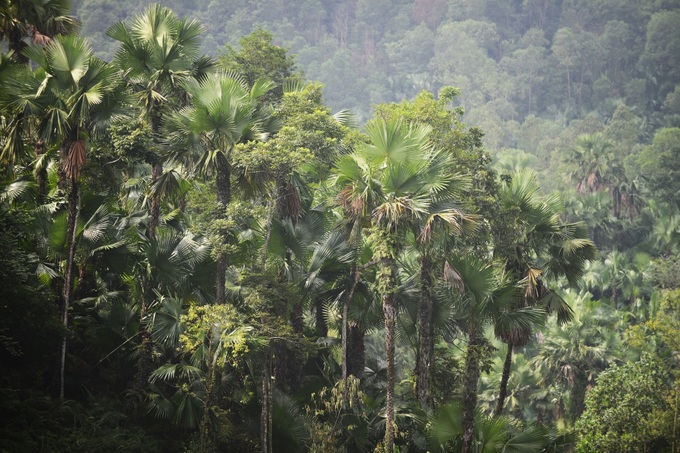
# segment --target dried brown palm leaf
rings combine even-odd
[[[462,278],[459,272],[453,267],[452,267],[448,261],[445,261],[444,265],[443,276],[444,281],[450,285],[453,288],[460,294],[464,291],[464,283]]]
[[[283,211],[284,215],[292,219],[296,220],[300,218],[302,214],[302,210],[299,193],[294,185],[289,182],[285,182],[285,186],[282,190],[282,195]]]
[[[63,165],[66,176],[70,179],[77,179],[81,169],[85,163],[86,159],[86,148],[84,140],[75,140],[69,148],[68,156]]]
[[[540,286],[540,278],[543,272],[540,269],[530,268],[527,272],[526,280],[525,297],[530,297],[534,299],[538,300],[539,296]]]

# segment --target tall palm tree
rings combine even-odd
[[[443,268],[443,258],[450,249],[451,236],[458,236],[465,231],[470,231],[477,226],[478,216],[466,214],[459,210],[456,203],[459,199],[461,192],[469,187],[469,178],[451,174],[446,186],[442,187],[436,195],[436,200],[429,208],[428,214],[421,223],[413,222],[413,230],[417,237],[416,245],[419,257],[419,268],[420,297],[418,308],[417,330],[418,334],[417,361],[414,372],[416,383],[416,395],[424,411],[431,407],[430,384],[434,361],[435,325],[435,292],[436,268]],[[441,167],[449,166],[451,162],[444,162]],[[440,154],[437,158],[449,159]]]
[[[462,399],[462,423],[463,433],[462,452],[472,452],[474,436],[474,422],[478,397],[477,392],[480,373],[480,360],[483,353],[484,337],[484,327],[492,325],[497,336],[509,330],[524,331],[531,328],[532,323],[540,322],[544,315],[544,311],[541,307],[531,306],[514,309],[521,296],[520,289],[507,274],[492,263],[484,262],[470,256],[466,257],[453,256],[447,263],[445,282],[439,289],[439,297],[453,300],[455,304],[455,317],[468,338],[468,347],[465,360],[465,378]]]
[[[518,302],[517,309],[534,305],[544,306],[547,314],[555,312],[559,323],[565,323],[572,318],[572,310],[561,297],[547,286],[548,281],[565,277],[570,284],[575,284],[583,273],[586,263],[595,258],[596,248],[588,238],[585,226],[580,223],[561,223],[560,216],[562,209],[557,196],[541,198],[535,176],[532,172],[517,174],[501,188],[501,200],[505,209],[515,215],[513,241],[503,244],[497,244],[494,254],[506,260],[508,270],[518,282],[521,281],[524,288],[524,295]],[[511,330],[503,332],[501,336],[508,348],[494,416],[500,415],[504,406],[512,360],[513,348],[527,343],[533,335],[533,328],[521,330]]]
[[[274,85],[266,81],[259,81],[249,90],[244,80],[234,74],[210,74],[200,80],[189,79],[183,85],[192,102],[191,106],[186,107],[174,114],[170,119],[168,126],[174,156],[204,174],[214,175],[218,207],[217,218],[223,220],[226,216],[226,210],[231,201],[232,160],[234,148],[237,144],[255,140],[266,140],[271,132],[265,127],[270,124],[268,110],[262,107],[259,101]],[[228,263],[228,254],[225,249],[228,243],[229,233],[225,227],[220,233],[219,254],[215,287],[215,304],[225,304],[225,282]]]
[[[64,276],[63,305],[63,325],[68,326],[68,308],[71,301],[74,272],[74,261],[79,198],[79,175],[86,158],[89,137],[98,132],[118,113],[122,113],[127,101],[126,93],[114,67],[94,57],[91,47],[83,38],[71,36],[60,36],[44,47],[32,46],[24,53],[37,64],[38,89],[33,93],[34,104],[42,106],[40,128],[42,140],[47,144],[59,145],[61,158],[60,179],[63,185],[68,188],[67,205],[68,211],[67,234],[67,252]],[[62,346],[62,359],[60,395],[63,399],[63,378],[66,343],[65,336]],[[34,88],[29,84],[28,89]]]
[[[445,195],[455,179],[448,170],[448,160],[430,146],[428,138],[431,127],[420,125],[405,126],[400,120],[383,121],[379,120],[367,126],[368,142],[357,149],[355,153],[342,157],[337,165],[338,173],[335,183],[341,190],[339,198],[341,204],[358,219],[363,218],[369,220],[369,240],[372,244],[373,258],[377,264],[376,284],[382,303],[385,325],[387,376],[385,448],[389,451],[393,450],[395,427],[394,402],[394,366],[395,328],[397,311],[396,296],[398,285],[398,275],[397,262],[402,251],[405,235],[414,225],[440,218],[459,227],[460,212],[449,204]]]
[[[121,46],[116,54],[115,63],[123,73],[127,82],[138,97],[143,118],[150,124],[153,136],[153,147],[147,151],[145,159],[152,167],[152,175],[149,186],[151,190],[164,173],[161,152],[161,129],[167,115],[181,106],[177,101],[182,90],[182,82],[192,77],[201,78],[215,65],[209,58],[199,56],[201,25],[195,20],[180,19],[169,9],[156,4],[151,6],[143,13],[137,16],[130,23],[118,22],[107,31],[108,36],[120,42]],[[148,227],[150,236],[154,235],[160,219],[160,193],[150,190],[151,196],[150,218]]]

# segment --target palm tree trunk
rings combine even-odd
[[[506,397],[507,397],[507,386],[510,374],[512,360],[513,350],[513,343],[508,341],[507,346],[508,348],[503,368],[502,377],[500,385],[498,401],[493,414],[493,417],[497,417],[500,416],[503,410]]]
[[[416,396],[423,409],[427,411],[431,407],[430,388],[434,350],[433,302],[431,291],[432,287],[432,277],[431,270],[432,262],[429,256],[424,254],[421,261],[421,295],[418,320],[418,358],[415,371],[416,387]]]
[[[152,191],[150,216],[149,223],[149,237],[156,239],[156,231],[160,221],[160,195]],[[161,161],[157,158],[152,167],[151,187],[153,187],[162,175],[163,171],[163,166]]]
[[[396,302],[394,295],[387,293],[382,296],[382,301],[385,324],[386,366],[387,368],[387,383],[385,408],[386,414],[385,451],[392,452],[394,448],[394,441],[396,424],[395,423],[394,398],[395,382],[395,365],[394,361],[395,349],[396,306]]]
[[[395,336],[397,312],[396,301],[397,279],[396,281],[397,272],[395,258],[397,251],[395,231],[391,228],[379,228],[377,232],[379,245],[376,255],[380,266],[376,277],[381,298],[384,317],[385,329],[386,368],[387,382],[385,408],[386,428],[385,432],[384,445],[386,452],[393,452],[396,427],[394,403],[395,381]]]
[[[350,303],[359,280],[359,271],[356,265],[353,268],[353,278],[352,285],[343,301],[343,306],[341,334],[342,340],[342,363],[341,367],[342,371],[342,378],[346,388],[348,373],[348,312]]]
[[[571,99],[571,81],[569,68],[567,68],[568,94],[568,98]]]
[[[64,335],[62,341],[60,367],[60,400],[64,400],[65,366],[67,341],[68,323],[68,313],[71,300],[74,275],[74,268],[76,237],[76,227],[79,210],[79,189],[77,179],[71,178],[70,188],[68,198],[67,237],[67,253],[66,266],[64,278],[62,320],[64,331]]]
[[[149,224],[149,235],[152,239],[156,239],[156,231],[160,221],[160,196],[151,189],[151,204]],[[154,139],[154,142],[158,141],[161,125],[161,118],[160,107],[157,102],[154,102],[151,111],[151,127]],[[150,153],[152,162],[150,162],[152,166],[152,175],[150,185],[152,189],[163,173],[163,167],[161,159],[155,152]]]
[[[15,61],[21,64],[28,64],[29,61],[27,57],[23,55],[22,51],[26,47],[23,41],[23,37],[21,31],[18,26],[11,26],[8,42],[8,50],[13,52],[12,56]]]
[[[352,325],[349,329],[349,339],[347,363],[347,371],[348,375],[353,375],[358,378],[362,378],[365,365],[365,343],[364,345],[365,330],[359,325]]]
[[[297,392],[302,384],[302,368],[304,364],[304,357],[300,350],[294,346],[294,343],[279,341],[274,347],[274,381],[277,388],[289,393]],[[290,321],[294,333],[301,337],[304,326],[302,316],[302,303],[295,305],[290,316]]]
[[[218,157],[216,160],[216,182],[217,200],[219,204],[219,211],[217,214],[218,219],[226,217],[226,211],[231,199],[230,174],[230,169],[226,160]],[[221,252],[218,258],[217,264],[215,290],[215,304],[224,304],[226,300],[225,286],[226,280],[226,273],[228,265],[228,256],[226,252]],[[228,231],[222,231],[222,240],[225,247],[228,241]]]
[[[363,354],[360,361],[362,365],[358,371],[355,367],[355,370],[358,374],[348,372],[349,362],[350,360],[347,354],[348,350],[348,313],[349,305],[354,294],[359,281],[361,272],[369,267],[377,264],[377,260],[374,259],[360,266],[353,265],[353,274],[354,276],[351,288],[350,288],[346,297],[343,302],[342,333],[342,375],[345,388],[348,374],[353,374],[358,378],[363,371]],[[361,341],[362,355],[363,353],[363,332],[361,337]]]
[[[204,452],[210,451],[210,436],[210,415],[212,403],[212,394],[215,381],[216,367],[216,360],[213,360],[213,341],[211,333],[210,332],[206,335],[209,346],[207,355],[208,361],[208,368],[206,374],[204,406],[204,410],[199,429],[201,450]]]
[[[576,422],[583,412],[585,408],[585,397],[587,384],[585,377],[577,376],[574,380],[572,388],[570,392],[571,396],[570,407],[570,413],[572,422]]]
[[[341,326],[341,371],[343,383],[345,384],[344,388],[346,388],[348,373],[348,317],[349,301],[349,297],[345,297],[343,301],[342,321]]]
[[[272,453],[273,449],[272,442],[272,410],[273,406],[272,401],[271,370],[271,352],[267,349],[263,365],[262,380],[262,390],[261,423],[261,439],[262,453]]]
[[[470,453],[473,451],[474,431],[474,421],[477,402],[478,379],[480,374],[479,361],[479,353],[477,333],[475,328],[471,328],[468,333],[469,339],[466,361],[465,384],[463,391],[462,401],[463,413],[462,417],[463,439],[462,453]]]

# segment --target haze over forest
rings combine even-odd
[[[0,427],[0,451],[385,452],[679,452],[680,350],[680,0],[168,0],[163,2],[90,0],[15,0],[0,4],[0,33],[8,51],[0,56],[0,370],[0,407],[6,420]]]

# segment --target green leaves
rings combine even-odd
[[[477,412],[475,419],[475,426],[474,437],[475,451],[486,453],[502,452],[525,453],[533,452],[537,453],[543,451],[552,442],[552,435],[548,429],[538,426],[529,426],[519,431],[509,419],[504,417],[489,418]],[[431,417],[428,426],[428,447],[434,452],[442,452],[459,451],[462,445],[463,430],[462,421],[462,407],[457,403],[451,403],[443,406]]]
[[[74,35],[68,35],[52,42],[47,46],[46,53],[53,69],[54,74],[62,84],[71,84],[78,85],[81,79],[88,70],[89,59],[92,53],[92,49],[85,39]]]
[[[408,127],[400,121],[392,121],[386,122],[381,120],[367,124],[366,132],[370,140],[369,144],[363,147],[359,153],[378,163],[386,161],[397,163],[406,163],[421,160],[426,149],[427,137],[432,128],[424,124]]]
[[[162,297],[161,300],[160,308],[153,313],[150,323],[150,327],[152,338],[156,341],[168,347],[176,348],[179,344],[179,338],[182,331],[182,326],[180,321],[180,317],[183,311],[181,299],[173,298],[166,298]],[[155,378],[156,372],[152,376],[152,383]],[[157,376],[163,379],[167,379],[162,376]],[[192,376],[185,375],[184,378]],[[174,378],[174,375],[169,377]]]
[[[270,132],[260,127],[268,114],[257,105],[258,97],[271,88],[271,84],[263,82],[250,91],[243,80],[232,74],[209,74],[200,81],[190,80],[184,83],[184,87],[192,99],[193,105],[182,110],[174,115],[169,123],[170,140],[174,145],[174,155],[186,162],[191,162],[203,172],[214,171],[217,165],[218,154],[228,161],[233,147],[238,143],[242,143],[252,140],[265,140]]]
[[[656,446],[676,442],[675,435],[673,401],[677,399],[677,389],[673,390],[669,384],[669,377],[661,361],[645,354],[639,362],[629,363],[620,367],[615,366],[605,371],[598,377],[596,386],[586,395],[586,409],[576,426],[579,433],[578,451],[586,453],[595,452],[629,452],[651,450]]]

